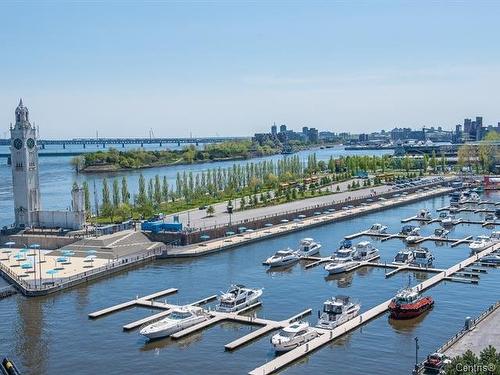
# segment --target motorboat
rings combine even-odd
[[[485,215],[485,222],[494,222],[496,219],[495,215],[491,213],[487,213],[489,214]]]
[[[263,293],[263,289],[254,289],[248,288],[243,285],[235,285],[231,285],[227,292],[223,293],[218,297],[219,301],[215,309],[220,312],[233,312],[238,311],[257,302]]]
[[[295,322],[290,325],[282,329],[276,334],[271,337],[271,342],[277,353],[278,352],[286,352],[306,343],[311,340],[317,337],[319,334],[316,330],[309,326],[309,323],[305,322]]]
[[[500,265],[500,255],[498,254],[489,254],[480,259],[481,262],[484,263],[499,265]]]
[[[358,262],[354,261],[354,257],[356,254],[356,250],[354,246],[353,248],[349,249],[339,249],[332,257],[332,262],[327,263],[324,268],[330,274],[336,274],[340,273],[347,272],[354,267],[358,265]]]
[[[372,234],[385,234],[387,230],[387,226],[377,223],[374,223],[369,230],[369,233]]]
[[[406,242],[410,244],[415,243],[422,238],[421,234],[420,233],[420,228],[418,227],[416,227],[409,233],[405,240],[406,240]]]
[[[445,212],[443,211],[439,213],[439,218],[442,219],[448,216],[449,215]]]
[[[149,339],[155,339],[169,336],[175,333],[207,320],[209,316],[201,307],[195,306],[187,305],[174,308],[165,318],[146,326],[140,330],[140,334],[147,337]]]
[[[446,217],[441,220],[441,225],[444,227],[449,227],[458,224],[463,220],[460,218],[457,219],[454,215],[447,215]]]
[[[432,218],[430,211],[427,209],[422,209],[416,214],[417,219],[424,220],[431,220]]]
[[[427,373],[441,374],[444,368],[450,361],[444,354],[437,352],[436,352],[427,356],[427,357],[424,363],[424,369],[425,369]]]
[[[422,296],[412,288],[408,286],[397,293],[395,297],[391,301],[388,307],[392,319],[410,319],[418,316],[431,308],[435,304],[431,296]]]
[[[493,231],[490,236],[491,241],[495,243],[499,243],[500,241],[500,231]]]
[[[339,245],[339,249],[348,249],[352,248],[353,244],[351,240],[347,239],[343,239],[345,240],[340,241]]]
[[[470,250],[475,253],[482,251],[489,247],[493,245],[494,243],[490,237],[483,235],[479,235],[481,236],[477,236],[475,240],[471,243],[469,245]]]
[[[404,225],[401,230],[400,234],[408,236],[410,232],[411,233],[417,227],[413,225]]]
[[[316,327],[331,330],[357,316],[359,312],[361,305],[356,302],[351,300],[349,296],[340,295],[324,301],[322,313],[318,312],[318,322]]]
[[[409,264],[413,262],[414,260],[414,254],[412,250],[408,249],[403,249],[397,253],[393,261],[394,264]]]
[[[434,232],[434,236],[442,239],[447,238],[448,234],[449,234],[449,230],[447,230],[443,228],[436,228]]]
[[[267,265],[271,267],[275,267],[284,266],[296,263],[300,258],[298,254],[294,251],[290,249],[280,250],[275,253],[275,254],[264,261],[263,264]]]
[[[320,250],[321,246],[321,244],[317,243],[311,238],[305,238],[300,241],[299,248],[296,252],[296,253],[299,257],[303,257],[312,256],[318,254]]]
[[[430,266],[431,266],[434,260],[434,256],[432,254],[427,248],[421,247],[420,248],[414,249],[413,252],[414,259],[411,261],[411,265],[412,264],[425,267]]]
[[[378,257],[379,255],[379,250],[372,245],[371,242],[367,241],[362,241],[355,245],[355,254],[353,255],[353,259],[356,260],[367,261]]]
[[[452,206],[457,205],[459,201],[461,196],[460,192],[454,191],[456,192],[451,193],[450,196],[450,205]]]

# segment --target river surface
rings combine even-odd
[[[197,174],[210,168],[229,167],[235,164],[243,164],[265,160],[277,160],[283,158],[282,154],[265,157],[239,161],[230,161],[166,167],[150,168],[139,170],[109,173],[77,174],[71,165],[72,156],[39,157],[39,163],[40,183],[42,208],[49,210],[65,210],[71,206],[71,199],[70,192],[74,181],[81,183],[85,180],[89,183],[92,204],[94,203],[93,188],[95,181],[97,197],[100,203],[101,183],[104,177],[109,179],[127,177],[128,185],[131,195],[137,192],[138,179],[141,173],[148,179],[157,175],[166,176],[171,185],[175,184],[176,173],[185,171]],[[0,227],[12,224],[14,219],[11,170],[6,158],[0,158]],[[337,157],[344,155],[381,155],[385,153],[392,153],[392,150],[352,151],[346,151],[341,147],[329,148],[303,151],[296,153],[305,163],[309,154],[315,152],[318,160],[328,160],[330,156]],[[51,145],[39,152],[57,152],[82,150],[79,145],[68,145],[65,150],[59,145]],[[86,152],[102,150],[102,144],[99,148],[95,145],[87,145]],[[0,146],[0,154],[10,152],[8,146]],[[145,149],[149,150],[158,149],[158,145],[145,145]],[[179,148],[178,146],[168,144],[169,149]],[[133,145],[126,145],[125,149],[138,147]]]
[[[312,237],[323,244],[322,255],[330,255],[343,236],[364,230],[376,221],[388,225],[390,233],[398,232],[402,226],[400,219],[412,216],[421,208],[429,208],[435,217],[435,209],[448,204],[449,198],[444,196],[345,221],[331,224],[240,247],[220,253],[194,259],[157,261],[117,275],[50,296],[29,299],[18,295],[0,301],[0,354],[14,358],[24,374],[49,374],[53,375],[82,374],[244,374],[276,356],[269,342],[271,333],[234,352],[225,352],[224,345],[256,329],[245,325],[230,323],[219,324],[179,341],[164,339],[149,343],[135,331],[123,332],[122,325],[157,312],[143,308],[132,308],[94,320],[87,319],[88,313],[144,295],[172,287],[179,289],[179,293],[166,298],[173,303],[188,303],[224,290],[232,283],[242,283],[252,287],[264,287],[263,304],[257,311],[258,316],[274,319],[283,319],[311,307],[315,313],[307,318],[312,324],[316,323],[316,312],[327,298],[344,293],[360,300],[363,312],[390,298],[408,282],[408,275],[412,275],[413,284],[433,275],[424,273],[402,272],[388,279],[384,278],[384,269],[364,268],[347,275],[328,279],[322,266],[306,270],[300,263],[284,271],[270,272],[260,263],[277,250],[286,246],[295,247],[302,237]],[[435,298],[435,308],[417,319],[399,322],[389,321],[387,312],[351,333],[322,348],[284,370],[284,374],[314,374],[329,373],[343,375],[376,374],[409,374],[414,364],[415,354],[414,338],[418,336],[420,345],[419,358],[423,359],[426,354],[433,351],[462,328],[466,316],[476,316],[497,300],[500,287],[500,270],[488,270],[488,274],[482,274],[478,285],[443,282],[425,292]],[[466,244],[455,247],[424,242],[436,257],[435,267],[446,268],[467,257],[470,253]],[[404,245],[399,239],[382,242],[371,239],[381,251],[381,261],[390,261]],[[491,231],[478,225],[458,225],[450,233],[450,238],[461,238],[470,234],[485,234]],[[432,234],[437,224],[422,227],[422,235]],[[500,193],[490,193],[485,199],[500,200]],[[461,217],[479,218],[479,214],[461,213]]]

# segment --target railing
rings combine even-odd
[[[84,280],[106,271],[118,269],[124,266],[148,259],[154,258],[162,254],[164,250],[163,245],[161,248],[148,251],[147,253],[140,255],[131,255],[125,258],[116,259],[105,265],[67,277],[61,278],[55,278],[53,283],[51,278],[49,282],[45,277],[45,283],[41,285],[33,283],[40,280],[39,278],[29,282],[25,281],[16,274],[10,270],[8,266],[0,263],[0,270],[5,273],[16,283],[23,289],[28,292],[33,292],[46,291],[54,289],[61,289],[76,281]]]

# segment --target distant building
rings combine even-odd
[[[283,125],[280,125],[280,133],[286,133],[287,131],[287,126],[285,124],[281,124]]]
[[[274,123],[271,127],[271,132],[272,136],[276,136],[277,134],[277,127]]]

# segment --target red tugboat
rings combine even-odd
[[[397,293],[390,303],[388,309],[389,309],[391,318],[396,319],[410,319],[418,316],[433,307],[434,302],[431,296],[422,297],[419,293],[409,286]]]

